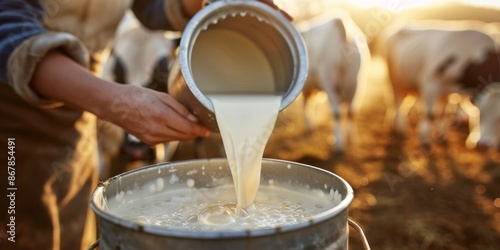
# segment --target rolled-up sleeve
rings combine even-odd
[[[182,31],[188,23],[189,18],[185,16],[182,7],[180,0],[135,0],[133,4],[132,9],[134,13],[138,19],[146,28],[154,30],[163,30]]]
[[[41,22],[43,18],[43,8],[39,2],[35,1],[13,0],[0,0],[0,83],[8,83],[15,91],[19,95],[28,102],[45,107],[54,107],[62,104],[52,100],[45,99],[36,94],[30,87],[30,83],[38,63],[50,50],[57,49],[61,50],[68,56],[81,65],[87,67],[89,58],[89,53],[83,44],[79,39],[69,33],[47,32],[44,28]]]

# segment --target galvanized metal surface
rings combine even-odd
[[[114,177],[103,183],[94,191],[91,201],[91,206],[99,219],[100,235],[99,249],[183,249],[331,249],[347,249],[348,229],[348,207],[353,198],[353,191],[349,184],[339,177],[327,171],[310,166],[292,162],[268,159],[264,159],[262,169],[261,182],[270,181],[290,183],[296,185],[308,185],[313,189],[319,189],[328,192],[332,188],[340,193],[342,197],[340,204],[321,214],[315,215],[309,221],[276,228],[228,232],[188,232],[148,225],[140,225],[131,221],[125,220],[116,215],[110,214],[105,208],[105,200],[114,196],[122,191],[132,190],[143,184],[159,178],[169,178],[174,172],[168,170],[175,169],[175,175],[182,181],[195,178],[196,187],[204,187],[213,185],[212,175],[219,179],[224,178],[232,179],[226,159],[207,159],[202,160],[185,161],[154,165],[131,171]],[[199,174],[193,175],[193,170],[197,170]]]

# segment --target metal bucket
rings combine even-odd
[[[300,93],[307,77],[308,65],[307,53],[301,36],[292,24],[280,12],[261,2],[253,0],[220,0],[212,3],[202,9],[192,18],[183,32],[178,55],[178,59],[172,66],[169,77],[168,90],[170,95],[187,107],[200,119],[201,123],[214,131],[218,131],[213,105],[207,97],[203,77],[197,76],[193,70],[193,65],[201,65],[211,66],[218,63],[217,58],[210,58],[206,60],[194,57],[193,53],[197,48],[200,35],[222,30],[237,34],[245,38],[252,44],[258,47],[258,51],[265,55],[265,59],[268,63],[273,76],[273,92],[264,94],[278,94],[283,96],[280,110],[286,108]],[[216,66],[224,72],[231,71],[230,67],[237,68],[236,74],[240,76],[244,73],[238,71],[245,71],[245,64],[248,60],[232,54],[234,60],[231,65],[220,65]],[[243,90],[233,90],[231,85],[222,87],[217,91],[226,94],[241,94]],[[229,37],[222,35],[218,35],[216,43],[223,41]],[[252,93],[259,92],[259,90],[247,89],[242,93]],[[249,74],[259,74],[263,72],[245,72]],[[237,78],[233,85],[238,85]]]
[[[98,218],[100,230],[99,249],[168,249],[172,250],[201,249],[212,249],[216,250],[227,249],[271,249],[347,249],[348,241],[348,208],[353,198],[353,190],[347,182],[333,173],[314,167],[302,164],[280,160],[264,159],[262,167],[261,183],[272,181],[304,186],[328,192],[335,189],[341,196],[340,203],[322,213],[312,216],[308,221],[274,228],[224,232],[190,232],[155,226],[140,224],[127,220],[109,212],[106,208],[106,200],[116,197],[119,193],[137,189],[154,180],[159,178],[171,179],[173,174],[179,182],[195,179],[195,188],[214,187],[214,179],[226,178],[232,180],[230,169],[226,159],[205,159],[153,165],[121,174],[101,183],[92,194],[91,206]],[[354,226],[357,231],[361,229],[349,219],[349,224]],[[365,249],[370,248],[364,239]],[[169,189],[169,184],[165,182],[165,189]],[[365,237],[361,230],[361,236]]]

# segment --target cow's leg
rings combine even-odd
[[[303,106],[305,127],[307,133],[311,133],[313,131],[314,127],[313,121],[315,113],[314,111],[314,107],[311,106],[315,104],[315,103],[311,101],[312,91],[308,90],[304,90],[302,93],[304,98]]]
[[[427,80],[429,81],[425,81],[421,94],[423,106],[422,112],[423,116],[422,120],[420,124],[419,134],[421,142],[421,144],[427,147],[430,146],[431,140],[430,134],[432,130],[432,126],[435,119],[438,118],[438,113],[436,112],[435,105],[436,105],[440,95],[439,90],[439,83],[431,80]]]
[[[335,142],[333,146],[335,151],[342,152],[344,149],[344,145],[345,145],[342,128],[341,122],[342,112],[341,102],[339,92],[339,78],[337,73],[329,72],[323,72],[320,75],[320,83],[322,86],[322,88],[327,94],[333,116],[333,130],[334,142]]]
[[[341,152],[344,150],[345,144],[345,140],[343,132],[342,111],[342,107],[339,96],[336,92],[337,91],[332,91],[332,92],[329,96],[330,103],[333,113],[334,122],[333,125],[333,130],[335,141],[335,149],[337,152]]]
[[[467,102],[463,102],[462,101],[461,106],[467,114],[469,119],[468,121],[469,131],[470,131],[468,136],[466,140],[466,147],[470,149],[472,149],[476,148],[478,142],[481,137],[480,120],[480,110],[469,101]]]
[[[354,115],[353,114],[353,107],[352,100],[351,102],[347,104],[347,114],[345,127],[346,133],[347,143],[349,143],[349,145],[352,141],[351,137],[352,139],[353,132],[355,129],[356,128],[353,122]]]
[[[477,116],[473,116],[469,117],[469,129],[470,131],[465,143],[466,147],[470,149],[472,149],[476,148],[478,142],[481,137],[481,130],[479,124],[479,113]]]
[[[461,122],[463,115],[462,113],[463,111],[460,106],[461,101],[462,103],[462,98],[460,94],[454,93],[450,95],[449,94],[447,104],[445,107],[445,116],[450,119],[451,119],[450,124],[453,126],[458,126]]]
[[[447,125],[447,121],[445,118],[446,111],[449,105],[449,103],[448,99],[444,96],[440,96],[438,100],[439,100],[438,105],[436,105],[434,114],[436,115],[435,118],[436,118],[437,138],[439,142],[445,142],[446,140],[446,133],[445,133]]]
[[[357,92],[358,84],[357,77],[358,79],[358,70],[356,73],[346,77],[346,80],[342,94],[342,102],[345,103],[345,114],[343,128],[342,126],[346,138],[345,143],[350,144],[352,140],[352,136],[355,131],[356,127],[353,123],[354,115],[354,105],[353,101]]]
[[[394,122],[395,130],[398,134],[402,135],[406,134],[408,126],[407,117],[409,112],[411,108],[414,104],[416,100],[416,98],[415,97],[410,95],[406,96],[402,95],[396,95],[394,101],[394,111],[395,109]]]

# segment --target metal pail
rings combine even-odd
[[[233,77],[229,76],[219,77],[231,83],[220,87],[217,92],[224,94],[261,93],[261,90],[250,89],[233,89],[239,82],[238,78],[245,75],[257,75],[263,73],[246,66],[249,60],[234,50],[226,53],[234,53],[226,56],[232,57],[231,65],[221,65],[217,58],[201,58],[194,56],[199,48],[199,37],[218,31],[217,39],[213,43],[219,43],[229,39],[229,34],[236,34],[258,48],[259,52],[265,57],[265,61],[269,66],[273,80],[269,85],[273,85],[271,93],[283,96],[280,110],[286,108],[300,93],[307,77],[308,65],[307,53],[301,35],[285,16],[278,11],[261,2],[253,0],[218,0],[201,9],[190,21],[185,29],[181,38],[177,61],[173,65],[170,72],[168,87],[169,94],[188,108],[200,119],[201,123],[214,131],[218,131],[213,106],[206,94],[210,91],[205,88],[207,79],[197,74],[195,65],[199,67],[213,67],[215,74],[223,74],[233,70]],[[205,44],[202,50],[210,50],[211,46]],[[221,34],[220,30],[228,32]],[[256,81],[255,86],[260,83]]]
[[[100,230],[99,249],[161,249],[178,250],[195,249],[212,249],[216,250],[227,249],[257,249],[261,250],[290,249],[347,249],[348,241],[348,224],[352,224],[348,217],[348,207],[353,199],[353,190],[347,182],[333,173],[311,166],[282,160],[264,159],[262,167],[261,183],[267,183],[271,180],[277,183],[283,182],[288,184],[305,186],[328,193],[334,190],[341,196],[339,203],[323,212],[312,216],[308,221],[272,228],[224,232],[195,232],[181,231],[170,228],[140,224],[121,218],[115,214],[111,214],[106,207],[106,201],[115,198],[117,194],[141,188],[146,184],[159,178],[170,180],[174,174],[179,183],[194,179],[196,184],[193,188],[205,188],[214,186],[214,179],[226,178],[232,180],[231,173],[226,159],[203,159],[168,163],[153,165],[127,172],[111,178],[98,186],[92,194],[91,205],[98,218]],[[164,189],[176,188],[166,181]]]

